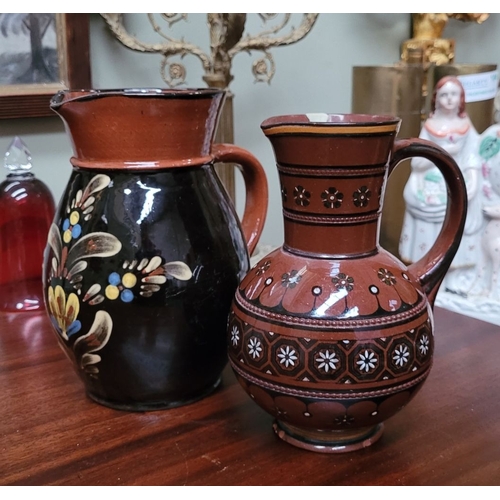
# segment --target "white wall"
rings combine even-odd
[[[295,45],[271,49],[276,63],[276,74],[270,85],[252,82],[251,64],[260,54],[239,54],[234,58],[231,89],[235,96],[235,143],[249,150],[263,163],[268,176],[270,192],[269,214],[262,240],[263,243],[278,245],[282,242],[282,223],[278,179],[271,148],[260,129],[260,123],[267,117],[280,114],[311,112],[349,112],[351,107],[352,66],[392,64],[398,60],[400,45],[410,34],[410,14],[321,14],[313,29],[305,39]],[[161,56],[135,53],[125,48],[113,38],[101,17],[95,13],[91,18],[91,59],[94,88],[146,87],[165,86],[159,74]],[[11,139],[16,135],[21,136],[32,152],[37,175],[48,184],[57,200],[61,195],[70,172],[68,159],[71,154],[70,144],[58,117],[23,120],[0,120],[0,156],[5,151]],[[444,37],[456,39],[456,63],[491,63],[500,65],[500,14],[491,14],[489,19],[481,25],[450,20]],[[177,23],[173,32],[208,50],[208,33],[204,14],[190,14],[188,23]],[[145,14],[130,14],[126,16],[128,29],[139,38],[155,41],[155,36],[151,32]],[[187,56],[184,60],[188,69],[187,84],[192,87],[203,86],[201,66],[196,58]],[[248,14],[247,30],[254,34],[262,29],[256,14]],[[239,210],[244,200],[244,191],[239,181],[237,193]]]

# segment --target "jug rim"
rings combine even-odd
[[[399,117],[392,115],[366,114],[350,113],[327,113],[322,112],[318,113],[310,113],[275,116],[268,118],[261,123],[261,128],[264,130],[274,127],[286,125],[295,126],[330,127],[334,128],[341,127],[356,127],[384,125],[397,125],[402,121]]]
[[[217,95],[225,94],[226,90],[213,87],[173,88],[147,87],[129,87],[131,88],[111,89],[68,89],[59,91],[51,98],[50,107],[53,109],[57,108],[64,104],[75,101],[90,100],[107,97],[114,97],[121,96],[125,97],[156,98],[176,98],[199,97],[213,97]]]

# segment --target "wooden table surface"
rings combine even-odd
[[[163,411],[136,413],[113,410],[94,403],[85,396],[82,384],[58,345],[45,316],[37,313],[0,314],[0,485],[500,485],[500,327],[436,308],[436,352],[431,375],[416,398],[396,416],[386,422],[384,435],[374,446],[360,451],[338,455],[319,454],[296,448],[277,439],[271,430],[272,418],[255,404],[239,386],[229,368],[224,371],[222,386],[210,397],[189,406]]]

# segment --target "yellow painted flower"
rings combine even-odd
[[[51,318],[53,325],[62,337],[66,340],[72,335],[78,332],[81,328],[81,322],[76,319],[78,316],[80,307],[78,298],[76,294],[72,293],[67,298],[63,289],[59,284],[54,289],[51,285],[48,290],[48,301]]]
[[[63,232],[63,241],[68,244],[74,239],[76,239],[80,237],[82,233],[82,228],[79,223],[80,219],[80,215],[77,211],[73,211],[63,222],[62,228]]]

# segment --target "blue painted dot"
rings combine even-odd
[[[64,231],[68,230],[70,226],[70,222],[69,219],[65,219],[63,223],[62,230],[63,228],[63,232]]]
[[[121,279],[120,275],[116,272],[114,272],[109,275],[108,280],[109,284],[116,286],[120,284],[121,280]]]
[[[73,227],[72,232],[72,236],[73,238],[77,238],[81,235],[82,231],[81,225],[77,224]]]
[[[128,303],[132,301],[134,297],[132,290],[126,289],[122,291],[120,297],[123,302]]]

